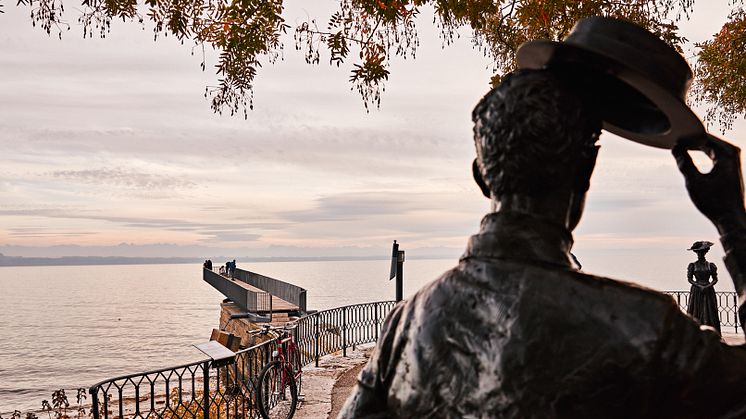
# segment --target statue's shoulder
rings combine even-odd
[[[460,265],[458,265],[450,269],[449,269],[420,288],[414,295],[428,295],[439,294],[444,292],[448,292],[454,288],[464,286],[471,281],[469,273],[464,272]]]
[[[454,313],[464,313],[469,311],[465,303],[466,296],[471,294],[470,290],[475,288],[474,279],[457,267],[447,271],[437,278],[426,284],[413,294],[397,304],[388,315],[384,328],[390,333],[410,335],[417,332],[423,324],[433,324],[451,321]]]
[[[580,273],[574,277],[578,282],[583,284],[602,295],[602,299],[611,303],[626,304],[639,304],[653,309],[657,307],[657,309],[665,311],[672,309],[678,310],[678,306],[670,295],[661,292],[633,282],[587,274]]]
[[[443,303],[452,300],[463,288],[468,286],[469,277],[457,267],[450,269],[434,280],[428,283],[417,291],[410,299],[412,301],[407,305],[425,307],[433,306],[442,308]]]

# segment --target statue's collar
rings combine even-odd
[[[475,258],[492,258],[571,267],[569,253],[573,243],[572,235],[565,227],[528,214],[507,212],[503,211],[489,214],[484,217],[481,223],[480,233],[471,237],[462,259]]]

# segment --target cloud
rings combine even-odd
[[[21,216],[40,217],[56,219],[81,220],[99,222],[117,225],[121,227],[147,230],[153,232],[171,231],[176,232],[190,232],[205,236],[204,241],[227,241],[231,242],[242,241],[254,241],[260,238],[261,234],[255,231],[275,230],[282,228],[284,224],[275,222],[233,222],[217,223],[193,221],[185,219],[169,218],[154,218],[129,216],[125,217],[68,208],[0,208],[0,216]],[[51,237],[55,235],[77,236],[97,234],[92,232],[79,233],[65,232],[57,227],[36,227],[32,228],[9,228],[9,235],[16,238],[45,237]]]
[[[68,231],[60,229],[49,229],[41,227],[28,227],[24,228],[18,227],[8,229],[8,233],[11,237],[18,238],[38,238],[61,237],[74,238],[94,235],[97,233],[90,231]]]
[[[53,177],[89,184],[100,185],[111,185],[134,189],[155,191],[169,189],[185,189],[194,188],[197,184],[183,177],[179,177],[139,172],[117,168],[109,169],[103,168],[101,169],[65,170],[50,172]]]
[[[598,197],[591,196],[591,200],[588,209],[594,212],[598,211],[605,212],[616,212],[621,210],[626,211],[646,208],[655,205],[655,202],[648,198],[643,197],[617,194],[599,194]]]
[[[209,242],[213,241],[216,242],[250,242],[259,240],[262,236],[259,234],[255,234],[230,230],[202,230],[201,233],[209,236],[202,241]]]
[[[80,127],[35,128],[0,125],[0,145],[12,151],[10,157],[28,165],[40,162],[71,165],[110,164],[130,165],[134,161],[144,162],[158,169],[171,168],[193,174],[200,173],[209,175],[236,168],[251,172],[257,167],[292,167],[324,173],[386,178],[401,176],[441,176],[468,169],[466,165],[473,155],[468,123],[462,122],[460,131],[444,125],[436,132],[427,132],[384,116],[377,117],[385,127],[336,127],[329,119],[312,125],[295,126],[278,123],[284,119],[281,115],[270,122],[249,121],[244,127],[218,126],[213,127],[189,126],[189,120],[176,126],[161,126],[153,128],[129,128],[95,129]],[[55,170],[54,174],[73,177],[85,181],[100,174],[106,179],[125,187],[127,179],[147,185],[154,174],[120,166],[111,168]]]
[[[363,219],[373,216],[396,215],[404,215],[415,211],[428,209],[426,202],[431,201],[424,197],[425,194],[414,194],[398,192],[373,192],[346,193],[324,196],[316,199],[314,208],[305,210],[286,211],[281,213],[284,218],[294,222],[345,221]]]
[[[414,246],[461,246],[469,235],[478,229],[480,217],[487,207],[476,191],[450,191],[413,193],[405,191],[396,190],[390,191],[352,192],[325,195],[314,200],[312,207],[304,210],[286,211],[279,215],[292,222],[282,232],[284,236],[295,237],[295,242],[310,246],[337,243],[341,245],[353,245],[372,242],[388,243],[395,238]]]

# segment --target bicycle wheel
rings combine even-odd
[[[259,411],[261,415],[264,419],[288,419],[292,418],[295,412],[298,400],[296,383],[291,370],[287,368],[279,361],[273,361],[266,365],[260,373],[257,388],[257,396]]]

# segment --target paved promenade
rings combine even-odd
[[[724,332],[722,335],[724,341],[730,345],[743,345],[746,341],[743,334],[739,333],[728,332]]]
[[[356,350],[347,349],[347,357],[343,357],[341,352],[326,356],[320,359],[319,367],[305,367],[303,371],[303,393],[305,397],[294,417],[298,419],[312,419],[335,418],[355,383],[358,372],[367,361],[375,344],[360,345]]]

